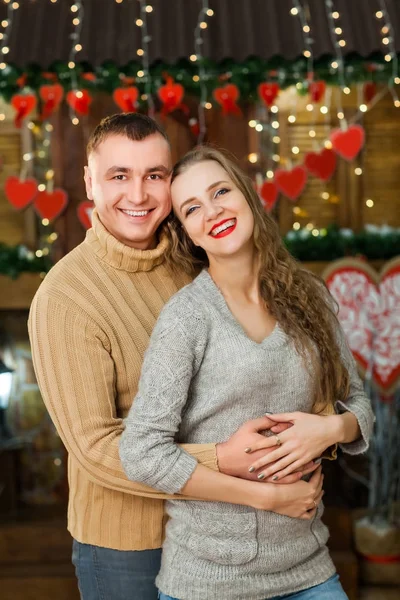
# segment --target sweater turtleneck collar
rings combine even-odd
[[[92,249],[99,258],[111,266],[117,269],[129,272],[149,271],[156,266],[161,264],[164,260],[166,250],[168,246],[168,240],[166,235],[161,235],[161,238],[156,248],[148,250],[141,250],[130,247],[116,239],[104,226],[100,220],[97,211],[93,209],[92,218],[92,228],[87,231],[85,242],[89,244]]]

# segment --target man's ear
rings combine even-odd
[[[92,201],[94,200],[93,197],[92,184],[92,180],[90,168],[89,166],[85,166],[84,169],[84,178],[87,198]]]

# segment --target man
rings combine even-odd
[[[163,498],[168,496],[127,479],[120,464],[118,446],[123,423],[136,392],[143,358],[156,319],[167,300],[189,280],[183,275],[173,275],[163,262],[167,242],[162,233],[162,224],[170,211],[170,188],[171,157],[169,144],[165,134],[155,121],[143,115],[126,113],[104,119],[92,134],[88,146],[88,166],[84,168],[87,197],[94,201],[93,228],[88,231],[85,241],[66,256],[50,271],[34,298],[29,317],[29,329],[34,365],[43,398],[68,452],[69,503],[68,528],[74,539],[73,557],[82,598],[88,600],[103,598],[110,600],[154,600],[157,596],[154,580],[159,569],[163,529]],[[271,426],[272,422],[265,417],[246,424],[228,441],[218,447],[218,457],[215,444],[185,445],[185,449],[204,465],[231,475],[253,478],[247,470],[256,455],[249,456],[243,451],[259,437],[258,431]],[[288,477],[287,482],[297,480],[300,474]]]

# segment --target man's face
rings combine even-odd
[[[108,231],[121,242],[131,247],[139,249],[150,249],[156,246],[156,232],[160,224],[167,216],[171,209],[170,189],[171,157],[169,145],[159,133],[150,136],[141,141],[133,141],[122,135],[110,135],[90,154],[85,172],[85,179],[87,198],[93,200],[101,221]]]

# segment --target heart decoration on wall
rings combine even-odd
[[[390,396],[394,391],[400,380],[400,256],[387,263],[379,274],[366,263],[356,259],[344,259],[333,262],[323,274],[325,280],[331,293],[339,305],[339,319],[353,354],[363,372],[367,372],[372,361],[372,379],[382,394]]]
[[[302,166],[297,166],[290,170],[282,169],[277,169],[275,173],[275,181],[278,188],[281,192],[291,200],[294,201],[300,196],[304,189],[307,181],[307,170]]]
[[[78,114],[83,116],[87,115],[89,111],[89,107],[92,102],[92,97],[87,90],[83,89],[84,90],[72,90],[67,94],[66,99],[69,106]]]
[[[226,85],[215,89],[213,92],[213,95],[215,99],[222,108],[222,113],[225,115],[232,114],[237,116],[241,116],[242,112],[240,108],[237,104],[237,102],[240,96],[239,88],[234,84],[226,84]]]
[[[83,226],[86,230],[92,227],[92,215],[94,208],[93,202],[89,201],[83,201],[78,205],[77,210],[77,215],[79,220]]]
[[[62,100],[64,93],[63,87],[57,83],[53,85],[44,85],[40,87],[39,92],[40,98],[42,99],[43,103],[41,114],[41,120],[46,120],[56,111],[60,104]]]
[[[17,112],[14,119],[14,123],[17,128],[21,128],[23,120],[35,109],[37,102],[36,96],[33,94],[15,94],[11,99],[11,103],[14,108]]]
[[[32,202],[38,193],[38,182],[33,178],[28,178],[23,181],[15,176],[11,176],[6,179],[4,188],[5,194],[12,206],[18,210],[22,210]]]
[[[63,190],[58,188],[50,192],[46,190],[38,193],[34,201],[34,206],[35,210],[41,219],[47,219],[52,221],[58,217],[63,211],[67,205],[68,201],[67,193]]]
[[[170,76],[166,76],[166,83],[158,89],[157,94],[163,105],[161,111],[164,116],[178,109],[182,110],[186,115],[188,111],[188,107],[182,103],[185,91],[182,85],[174,82],[174,79]]]
[[[114,102],[120,107],[123,112],[136,112],[137,101],[139,93],[138,88],[134,86],[126,87],[125,88],[121,87],[114,90],[113,95]]]
[[[258,87],[258,94],[260,98],[269,109],[274,103],[278,95],[280,89],[278,84],[273,82],[268,83],[261,83]]]
[[[259,191],[259,195],[262,203],[266,211],[269,212],[272,210],[275,205],[278,198],[279,192],[278,188],[276,184],[273,180],[266,180],[262,185]]]
[[[325,81],[320,80],[318,81],[313,81],[309,84],[309,88],[308,89],[311,100],[315,103],[319,103],[324,96],[325,94],[326,89],[326,85]]]
[[[335,170],[337,162],[337,158],[333,150],[324,148],[319,152],[309,152],[305,154],[304,161],[304,166],[310,174],[324,181],[330,180]]]
[[[346,160],[352,160],[357,156],[364,144],[365,138],[365,131],[363,127],[359,125],[350,125],[346,130],[338,129],[333,130],[330,137],[334,151]]]

